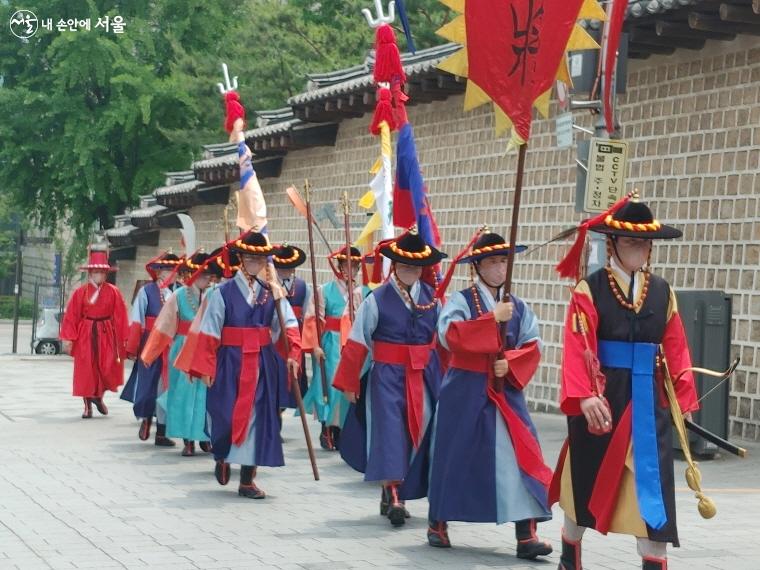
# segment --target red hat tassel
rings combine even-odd
[[[162,281],[159,285],[160,288],[165,288],[169,286],[175,278],[181,268],[184,264],[184,261],[180,261],[180,262],[176,264],[174,268],[166,279]]]
[[[580,265],[588,229],[603,222],[607,216],[616,213],[630,198],[633,193],[629,193],[614,204],[606,211],[593,218],[584,221],[578,227],[575,241],[566,255],[557,265],[555,268],[561,277],[577,279],[576,281],[580,280]]]
[[[231,259],[230,258],[229,246],[226,244],[223,248],[221,256],[222,256],[222,262],[224,266],[223,269],[223,276],[228,279],[232,277]]]
[[[458,262],[469,253],[472,247],[480,236],[485,231],[485,227],[480,227],[475,233],[469,242],[457,255],[451,262],[443,279],[436,289],[435,296],[439,299],[443,299],[445,295],[452,278]]]

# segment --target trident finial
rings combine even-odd
[[[363,9],[362,12],[368,24],[372,28],[376,28],[384,24],[391,24],[395,19],[395,1],[390,1],[388,5],[388,14],[386,17],[382,4],[382,0],[374,0],[374,3],[377,17],[373,17],[372,12],[368,9]]]
[[[224,95],[228,92],[234,90],[238,89],[238,77],[236,76],[233,77],[231,83],[230,81],[228,68],[226,63],[222,63],[222,66],[225,82],[224,84],[218,82],[217,85],[221,94]]]

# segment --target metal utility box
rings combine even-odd
[[[730,364],[732,297],[721,291],[676,291],[678,309],[685,328],[692,359],[693,365],[714,370],[726,370]],[[724,438],[728,438],[728,418],[729,382],[727,381],[702,401],[700,410],[694,414],[694,422]],[[718,451],[717,446],[691,433],[689,434],[692,453],[703,456],[712,456]],[[697,394],[701,397],[714,387],[719,379],[696,373]]]

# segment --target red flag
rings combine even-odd
[[[555,79],[583,1],[579,0],[552,1],[544,0],[468,0],[465,4],[468,62],[468,77],[498,105],[511,120],[518,136],[525,141],[529,138],[533,104],[539,96],[550,89]]]

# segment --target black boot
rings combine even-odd
[[[646,557],[642,557],[642,570],[667,570],[667,558]]]
[[[266,496],[265,492],[256,486],[253,480],[256,473],[256,466],[241,466],[240,479],[240,483],[238,492],[239,496],[251,499],[264,499]]]
[[[89,398],[83,398],[84,405],[84,409],[82,415],[82,419],[88,419],[92,418],[92,406]]]
[[[145,418],[142,420],[138,434],[139,440],[145,441],[149,439],[152,422],[152,417],[150,418]]]
[[[450,548],[451,546],[447,530],[448,530],[447,522],[443,521],[436,521],[430,520],[427,535],[428,542],[430,546],[440,548]]]
[[[164,424],[157,423],[157,426],[155,440],[155,445],[163,447],[174,447],[177,443],[166,437],[166,425]]]
[[[332,439],[333,447],[334,450],[339,450],[339,444],[341,429],[336,426],[330,426],[330,430]]]
[[[224,460],[217,460],[215,467],[215,476],[219,484],[224,486],[228,484],[230,477],[230,464],[225,462]]]
[[[387,516],[390,504],[390,499],[389,495],[385,486],[384,485],[381,487],[380,516]]]
[[[549,554],[553,551],[551,544],[539,539],[536,533],[536,522],[534,518],[515,522],[515,532],[517,540],[517,557],[523,559],[534,559],[539,556],[545,556]]]
[[[559,565],[557,570],[582,570],[581,555],[581,541],[574,542],[569,540],[563,535],[562,538],[562,552]]]
[[[335,448],[332,436],[332,429],[324,423],[322,423],[322,430],[320,436],[320,444],[323,449],[330,451],[333,451],[337,448]]]
[[[194,441],[190,440],[184,439],[184,446],[181,455],[184,457],[191,457],[195,455],[195,445]]]
[[[403,504],[398,497],[398,484],[391,484],[386,487],[389,498],[389,504],[387,516],[391,523],[395,527],[399,527],[405,525],[406,514],[406,510]]]
[[[199,444],[200,449],[204,452],[209,454],[212,450],[212,446],[210,442],[211,441],[201,441]]]
[[[108,409],[104,402],[102,397],[98,398],[90,398],[90,403],[94,404],[99,413],[104,416],[108,414]]]

